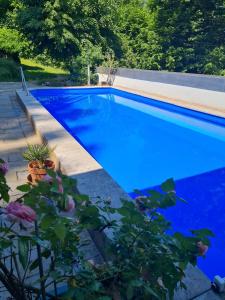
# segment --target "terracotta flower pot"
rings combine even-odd
[[[44,166],[43,168],[39,168],[38,162],[34,161],[29,162],[28,167],[28,171],[31,176],[32,182],[34,182],[42,180],[43,177],[47,174],[47,170],[53,170],[55,169],[55,165],[53,161],[49,160],[47,160],[44,162]]]

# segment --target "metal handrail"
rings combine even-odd
[[[22,83],[22,89],[25,91],[27,96],[29,95],[29,91],[27,87],[26,80],[24,74],[23,69],[20,65],[20,71]]]

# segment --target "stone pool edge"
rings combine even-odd
[[[76,179],[77,181],[77,187],[80,193],[95,197],[110,198],[114,206],[117,207],[120,205],[120,198],[129,199],[129,196],[122,189],[102,167],[64,128],[32,95],[28,95],[22,90],[16,90],[17,99],[23,108],[32,124],[35,131],[42,139],[42,140],[47,142],[50,147],[56,146],[54,153],[60,168],[63,173]],[[178,290],[175,295],[174,300],[186,300],[201,294],[208,290],[210,287],[210,282],[203,272],[196,267],[190,265],[187,270],[185,280],[188,287],[188,291],[182,290]],[[100,244],[96,243],[95,237],[92,238],[101,254]]]
[[[55,147],[54,152],[61,171],[67,175],[77,179],[77,186],[80,193],[95,197],[99,196],[103,198],[111,198],[112,202],[116,207],[120,205],[120,198],[130,198],[103,168],[66,130],[32,95],[28,95],[22,90],[16,90],[17,97],[26,113],[33,126],[35,131],[43,140],[47,142],[50,147]]]

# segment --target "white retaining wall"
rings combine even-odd
[[[177,100],[184,101],[191,104],[203,106],[218,110],[225,111],[225,77],[201,75],[177,73],[151,71],[139,70],[135,70],[132,72],[128,68],[126,73],[124,69],[119,69],[115,78],[113,86],[124,89],[132,90],[137,92],[149,94],[149,96],[154,95],[157,99],[157,95],[160,96]],[[99,82],[106,81],[107,77],[107,70],[99,69]],[[154,73],[155,72],[157,81],[154,81]],[[195,87],[199,85],[199,88]]]

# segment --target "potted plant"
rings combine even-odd
[[[54,149],[50,149],[47,144],[37,144],[35,145],[28,145],[28,146],[27,150],[23,153],[23,157],[29,162],[28,165],[28,173],[29,171],[28,180],[31,182],[35,182],[40,180],[47,174],[47,170],[53,170],[55,169],[55,165],[53,161],[49,159],[50,155]]]

